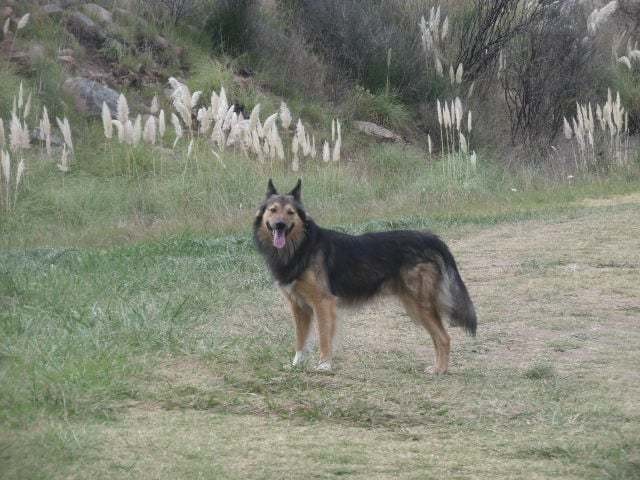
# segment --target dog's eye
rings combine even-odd
[[[269,209],[270,212],[275,213],[277,210],[277,208],[275,207],[273,207]]]
[[[296,212],[292,211],[287,211],[288,216],[289,215],[292,215]]]

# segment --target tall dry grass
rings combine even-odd
[[[227,149],[255,159],[261,164],[279,162],[287,166],[293,171],[299,171],[303,162],[316,160],[318,156],[318,145],[323,145],[323,160],[328,156],[324,153],[328,148],[332,160],[339,163],[342,153],[342,127],[339,120],[333,119],[331,138],[320,138],[318,142],[310,127],[299,117],[292,132],[293,116],[287,104],[282,102],[277,112],[270,114],[263,122],[261,118],[261,104],[256,104],[247,119],[229,100],[225,88],[221,87],[219,92],[212,90],[208,103],[203,100],[203,91],[192,92],[187,85],[172,77],[168,80],[171,90],[167,100],[171,104],[170,119],[174,135],[172,148],[175,149],[183,138],[188,138],[187,161],[198,149],[194,140],[199,139],[205,141],[212,156],[218,158]],[[113,119],[108,106],[103,103],[102,118],[105,140],[112,141],[114,127],[119,142],[136,147],[143,142],[151,148],[157,144],[162,145],[165,132],[165,110],[161,109],[159,98],[155,96],[149,109],[151,113],[144,122],[140,113],[132,122],[128,101],[122,93],[118,102],[117,118]]]

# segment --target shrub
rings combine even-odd
[[[358,83],[373,92],[384,91],[390,85],[403,101],[414,102],[422,98],[428,87],[418,31],[419,12],[427,12],[427,3],[422,1],[410,2],[388,2],[381,0],[362,2],[358,0],[301,0],[292,5],[288,2],[294,20],[313,47],[327,63],[334,67],[334,79],[347,78]],[[391,48],[391,63],[387,60]]]
[[[250,39],[254,24],[254,17],[253,12],[256,7],[256,0],[219,0],[216,4],[211,7],[211,11],[206,20],[204,28],[213,48],[215,52],[236,56],[247,52],[252,46]]]
[[[530,142],[546,138],[549,142],[554,139],[561,126],[564,113],[572,110],[581,92],[586,89],[591,61],[592,48],[584,48],[583,39],[586,35],[586,21],[578,6],[568,6],[560,3],[547,6],[543,14],[524,32],[515,37],[504,51],[504,62],[499,68],[499,74],[504,92],[510,119],[512,141],[518,140]]]
[[[347,96],[347,100],[345,106],[345,114],[353,119],[370,121],[394,130],[405,130],[409,128],[411,121],[411,114],[407,108],[400,100],[398,96],[392,93],[388,94],[385,93],[375,94],[360,86],[356,86]]]

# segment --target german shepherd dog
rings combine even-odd
[[[301,179],[287,195],[278,193],[270,179],[265,199],[257,211],[254,224],[254,238],[257,248],[265,259],[271,273],[288,302],[293,315],[296,334],[296,349],[292,366],[300,366],[305,359],[307,343],[314,315],[316,320],[320,351],[320,361],[316,370],[331,371],[333,338],[336,330],[336,308],[339,303],[358,303],[384,293],[396,295],[412,319],[425,327],[431,336],[435,349],[434,374],[444,374],[448,368],[450,349],[450,338],[443,324],[446,319],[451,325],[464,327],[470,334],[475,335],[477,322],[474,307],[459,273],[453,256],[443,241],[429,232],[409,231],[396,231],[372,233],[354,236],[319,227],[306,212],[301,201]]]

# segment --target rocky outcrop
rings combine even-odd
[[[383,127],[378,125],[371,122],[361,121],[354,121],[353,126],[358,130],[368,135],[384,140],[399,142],[401,142],[404,140],[399,135]]]
[[[48,3],[50,4],[43,5],[40,9],[40,13],[49,16],[60,16],[64,13],[64,9],[58,4],[54,3]]]
[[[74,99],[76,108],[79,111],[91,115],[100,116],[103,102],[106,102],[109,107],[112,111],[116,111],[119,93],[112,89],[95,81],[80,77],[74,77],[66,80],[63,85],[63,90]]]
[[[77,11],[73,11],[66,19],[66,24],[67,30],[75,36],[82,45],[90,45],[98,48],[103,45],[104,41],[106,40],[106,36],[100,27],[86,15]]]
[[[99,22],[106,24],[111,24],[113,21],[113,16],[109,11],[102,7],[96,4],[92,3],[82,5],[83,12],[95,19]]]

